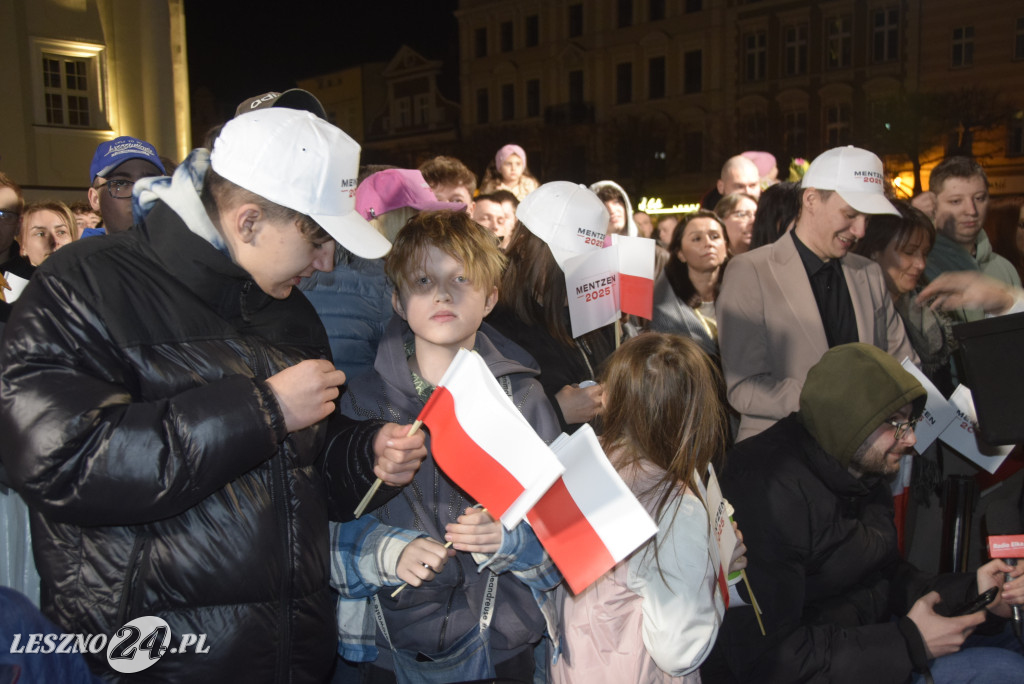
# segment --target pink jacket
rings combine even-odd
[[[558,601],[563,652],[550,669],[550,681],[556,684],[615,682],[659,683],[664,682],[700,682],[699,668],[713,646],[726,609],[716,583],[717,546],[709,544],[710,524],[702,501],[687,491],[668,503],[658,522],[656,563],[653,540],[647,543],[576,597],[560,585]],[[637,496],[657,482],[663,472],[650,465],[644,472],[623,471],[619,472]],[[640,498],[653,515],[657,494]]]

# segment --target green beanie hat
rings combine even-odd
[[[824,450],[845,466],[849,465],[853,455],[869,435],[894,413],[907,404],[913,404],[913,417],[919,416],[924,409],[927,393],[923,386],[890,355],[875,346],[862,343],[850,343],[831,348],[809,372],[800,395],[799,420]]]

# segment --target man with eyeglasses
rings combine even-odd
[[[123,136],[100,144],[96,149],[90,168],[91,186],[88,191],[88,199],[91,207],[103,216],[103,229],[88,229],[83,231],[82,237],[123,232],[133,226],[132,205],[132,194],[135,182],[143,178],[165,175],[165,169],[153,144],[128,136]]]
[[[853,343],[833,347],[809,371],[801,392],[798,410],[765,431],[736,445],[728,455],[721,488],[734,508],[747,548],[749,583],[760,608],[763,634],[751,605],[734,606],[727,612],[717,646],[738,681],[920,682],[929,674],[937,682],[1018,681],[1024,658],[1008,649],[1013,635],[966,638],[983,624],[996,631],[1005,626],[1011,605],[1024,602],[1024,567],[1014,568],[997,559],[972,572],[934,576],[921,572],[900,556],[888,477],[896,472],[901,458],[916,445],[915,427],[925,406],[926,390],[892,356],[872,345]],[[992,587],[1002,588],[988,608],[959,617],[949,617],[951,610]],[[1004,586],[1004,572],[1015,578]]]

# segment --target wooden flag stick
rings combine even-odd
[[[390,594],[392,598],[396,597],[402,590],[408,586],[408,582],[405,582],[397,588]],[[452,546],[453,542],[449,541],[444,546],[445,550]]]
[[[753,592],[745,569],[742,569],[741,574],[744,582],[747,588],[751,601],[752,606],[755,611],[755,616],[759,625],[763,637],[766,633],[761,616],[761,611]]]
[[[354,517],[358,519],[363,513],[367,506],[379,489],[382,483],[381,478],[377,478],[373,484],[354,511]],[[412,425],[406,437],[411,437],[418,431],[423,422],[417,419]]]

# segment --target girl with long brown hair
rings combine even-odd
[[[717,579],[719,560],[704,493],[704,478],[710,463],[720,461],[727,445],[728,428],[725,410],[720,400],[722,379],[715,364],[692,340],[673,334],[646,333],[628,341],[610,357],[601,378],[605,394],[601,441],[610,461],[659,525],[656,536],[578,596],[560,595],[560,617],[565,654],[552,667],[552,681],[559,683],[605,681],[655,682],[699,681],[698,671],[713,645],[726,610]],[[745,548],[740,544],[733,559],[724,559],[730,571],[746,567]]]

